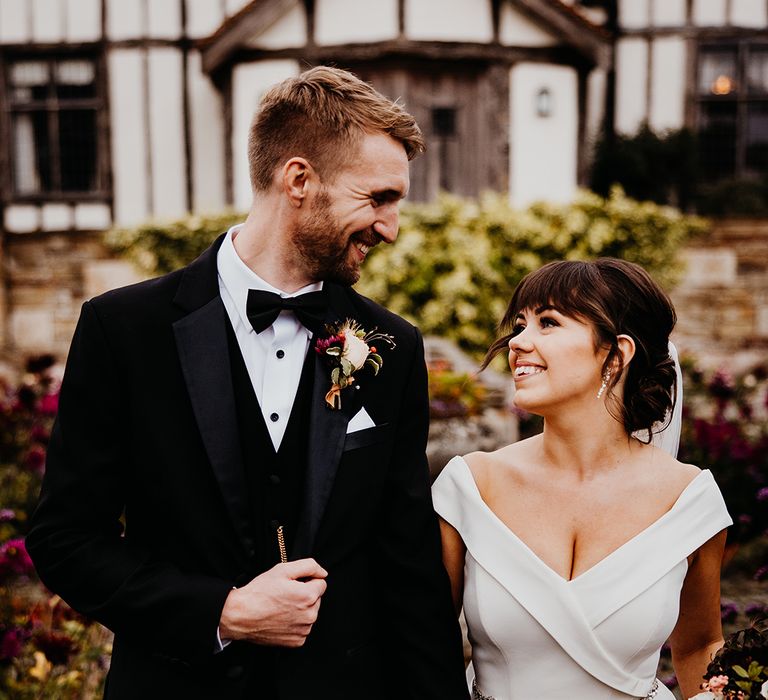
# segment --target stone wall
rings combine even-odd
[[[704,237],[689,244],[684,253],[687,268],[684,278],[671,294],[679,316],[674,338],[681,350],[695,355],[704,367],[714,367],[728,362],[735,372],[768,359],[768,220],[722,220],[714,222],[712,230]]]
[[[4,275],[1,338],[4,359],[12,364],[19,364],[28,355],[45,352],[52,352],[62,358],[66,355],[83,301],[105,291],[136,281],[139,277],[132,267],[123,261],[111,259],[101,242],[102,233],[42,233],[5,236],[2,257]]]

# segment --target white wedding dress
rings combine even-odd
[[[668,512],[584,573],[568,582],[545,564],[484,503],[466,461],[457,456],[448,463],[433,485],[435,511],[458,531],[466,546],[463,605],[472,647],[475,697],[499,700],[600,700],[654,697],[658,700],[673,698],[672,693],[655,679],[661,647],[674,627],[678,616],[680,592],[687,569],[687,557],[714,535],[732,523],[711,472],[702,470],[688,485]]]

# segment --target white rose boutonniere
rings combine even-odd
[[[394,338],[390,335],[373,331],[366,332],[356,321],[348,319],[342,323],[327,327],[329,337],[316,340],[315,351],[326,357],[331,367],[331,387],[326,395],[325,400],[329,407],[336,409],[341,408],[341,391],[354,383],[354,373],[366,367],[371,368],[376,376],[383,365],[383,360],[373,342],[389,345],[390,349],[395,347]]]

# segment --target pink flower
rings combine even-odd
[[[42,414],[49,416],[55,416],[58,411],[59,396],[56,392],[55,394],[47,394],[40,399],[39,409]]]
[[[710,678],[707,683],[707,689],[708,689],[714,692],[721,692],[728,684],[730,678],[726,675],[718,675]]]
[[[14,539],[6,542],[0,547],[0,579],[10,575],[23,576],[30,576],[34,571],[34,565],[26,550],[25,544],[23,539]]]

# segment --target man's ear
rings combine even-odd
[[[629,335],[621,334],[617,336],[618,353],[621,357],[623,369],[627,367],[634,356],[636,350],[636,346],[634,340]],[[617,366],[615,370],[619,370]]]
[[[298,208],[302,206],[309,193],[311,183],[317,176],[316,172],[309,162],[305,159],[301,157],[293,157],[284,164],[281,170],[280,174],[282,189],[288,198],[292,205]]]

